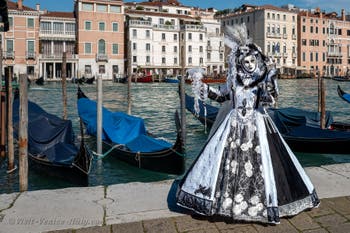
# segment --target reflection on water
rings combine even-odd
[[[176,136],[174,118],[174,113],[179,107],[178,88],[176,84],[164,83],[142,84],[143,83],[132,84],[132,114],[143,118],[149,131],[174,143]],[[139,169],[111,157],[107,157],[102,161],[94,161],[89,180],[89,186],[113,184],[137,181],[142,182],[157,181],[176,177],[176,176]],[[279,80],[280,95],[278,101],[278,107],[295,107],[317,111],[317,80],[301,80]],[[34,86],[29,89],[29,99],[37,103],[48,112],[59,116],[63,116],[62,103],[62,92],[60,83],[46,83],[41,87]],[[335,120],[350,122],[348,114],[350,105],[339,98],[336,91],[337,85],[341,84],[343,89],[350,92],[350,83],[345,82],[341,83],[331,80],[326,80],[326,109],[332,112]],[[187,112],[187,120],[186,167],[190,165],[195,158],[205,141],[207,136],[204,132],[204,128],[191,114]],[[127,111],[127,85],[108,82],[104,82],[103,93],[103,105],[113,111]],[[306,154],[298,153],[297,156],[303,166],[317,166],[336,163],[350,162],[350,155],[312,154]],[[71,184],[37,173],[30,169],[29,174],[29,190],[69,187]],[[2,162],[0,166],[0,193],[8,193],[18,191],[18,171],[11,175],[6,174],[6,163]],[[69,83],[67,87],[68,103],[68,118],[72,120],[76,134],[79,134],[79,121],[76,106],[76,96],[77,86]],[[89,98],[96,99],[96,85],[82,85],[82,89]],[[190,86],[186,85],[187,91],[190,94]]]

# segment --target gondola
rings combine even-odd
[[[331,77],[331,79],[336,81],[345,82],[350,81],[350,77],[346,76],[335,76]]]
[[[84,82],[85,81],[81,78],[79,78],[73,77],[71,80],[72,83],[79,84],[83,84]]]
[[[320,123],[320,113],[294,108],[283,108],[279,109],[273,108],[266,110],[279,130],[281,134],[293,151],[297,152],[312,153],[348,154],[350,154],[350,147],[348,146],[350,142],[350,132],[344,129],[348,128],[348,124],[337,123],[333,124],[333,119],[329,111],[326,115],[326,129],[322,129],[319,127]],[[193,105],[194,98],[186,94],[186,109],[193,113],[196,118],[203,123],[206,122],[207,126],[211,128],[214,123],[219,110],[217,107],[207,104],[205,106],[208,112],[207,116],[204,116],[203,111],[204,107],[203,102],[199,101],[200,113],[196,116]]]
[[[349,103],[350,103],[350,94],[347,93],[342,90],[338,84],[337,89],[338,95],[345,101]]]
[[[110,151],[110,155],[125,162],[137,167],[170,174],[183,174],[185,167],[183,140],[181,136],[179,119],[176,113],[175,121],[177,129],[177,136],[176,141],[173,145],[161,139],[155,138],[146,131],[144,124],[143,119],[120,112],[112,112],[103,107],[103,133],[102,137],[103,151]],[[79,116],[82,120],[86,128],[88,134],[95,136],[97,131],[96,121],[96,102],[89,99],[79,87],[78,89],[78,110]]]
[[[30,168],[43,175],[47,175],[67,181],[75,184],[84,186],[88,185],[88,176],[90,169],[92,154],[88,147],[84,143],[83,136],[79,146],[76,145],[71,120],[64,120],[52,114],[48,113],[34,102],[28,101],[28,157]],[[19,121],[19,99],[16,94],[13,104],[13,112],[14,136],[18,141]]]
[[[36,82],[35,83],[38,85],[44,85],[44,77],[40,77],[34,81]]]
[[[85,78],[84,81],[86,84],[93,84],[95,80],[95,76],[94,76],[90,78]]]

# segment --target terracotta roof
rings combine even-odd
[[[53,12],[48,12],[44,14],[40,15],[43,17],[51,17],[66,18],[75,18],[74,13],[75,12],[65,12],[51,11]]]
[[[187,7],[176,1],[167,0],[169,1],[165,2],[158,1],[148,2],[125,2],[124,5],[127,6],[150,6],[157,7],[166,6],[170,6]]]
[[[292,13],[294,13],[286,9],[278,7],[271,5],[263,5],[259,8],[261,8],[269,10],[273,10],[287,12]]]
[[[8,1],[7,4],[9,10],[19,10],[17,4],[17,2]],[[23,6],[23,10],[26,11],[36,11],[35,9],[28,7],[24,5]]]
[[[195,20],[197,18],[188,15],[174,14],[172,14],[164,12],[154,12],[138,10],[134,10],[126,9],[125,12],[127,14],[136,14],[145,15],[156,16],[169,17],[173,17],[187,19]]]

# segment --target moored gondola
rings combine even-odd
[[[320,123],[320,113],[294,108],[283,108],[279,109],[271,108],[267,110],[267,111],[274,123],[285,140],[292,150],[297,152],[312,153],[348,154],[350,154],[350,132],[346,131],[348,124],[343,124],[338,122],[334,124],[333,119],[329,111],[327,112],[326,121],[326,129],[322,129],[319,127]],[[202,123],[206,122],[208,127],[212,127],[220,108],[207,104],[206,106],[208,114],[205,117],[203,113],[204,106],[202,101],[199,101],[200,113],[196,114],[193,106],[194,98],[186,94],[186,109],[188,110]]]
[[[79,146],[76,145],[76,139],[73,132],[71,120],[64,120],[52,114],[48,113],[39,106],[33,102],[28,101],[28,156],[30,168],[43,175],[47,175],[80,185],[88,185],[88,176],[90,169],[92,156],[91,152],[84,142],[83,136]],[[14,137],[18,140],[19,120],[19,98],[15,98],[13,104]]]
[[[110,151],[110,155],[137,167],[170,174],[183,174],[185,167],[184,148],[183,141],[181,136],[179,119],[176,113],[175,119],[177,130],[177,136],[176,141],[173,145],[161,139],[158,139],[148,134],[144,126],[143,119],[120,112],[111,112],[103,107],[103,151]],[[96,109],[96,102],[91,100],[78,87],[78,110],[79,116],[85,124],[88,134],[96,137]]]
[[[337,87],[337,92],[340,98],[341,98],[345,101],[349,103],[350,103],[350,94],[347,93],[341,89],[339,85]]]

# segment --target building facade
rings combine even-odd
[[[124,73],[124,21],[123,2],[120,0],[109,1],[111,0],[75,0],[75,9],[77,28],[77,51],[79,55],[78,77],[89,77],[101,74],[104,79],[111,79],[113,75],[117,74]]]
[[[40,12],[41,11],[24,6],[22,0],[18,0],[17,4],[8,0],[9,31],[4,33],[1,37],[1,41],[3,52],[2,56],[3,58],[3,69],[10,70],[15,77],[18,77],[19,73],[27,73],[31,79],[38,75],[39,71],[38,69],[39,27],[39,20]]]
[[[305,68],[310,73],[323,75],[328,77],[339,76],[350,76],[350,21],[346,20],[345,11],[343,10],[340,17],[334,12],[330,13],[321,12],[318,8],[312,11],[300,11],[298,18],[298,29],[300,37],[299,40],[299,65]]]
[[[39,77],[44,77],[45,80],[61,78],[62,76],[62,71],[63,53],[66,52],[66,77],[69,78],[77,77],[77,71],[79,63],[78,56],[76,49],[76,21],[73,12],[46,12],[40,15],[39,47]]]
[[[275,60],[277,67],[281,74],[289,75],[290,71],[297,68],[297,40],[298,36],[297,31],[297,13],[292,12],[285,9],[276,7],[271,5],[258,6],[248,5],[243,5],[234,12],[226,15],[219,16],[223,28],[227,27],[231,27],[237,24],[245,23],[247,27],[249,37],[262,49],[263,53]]]
[[[200,15],[199,10],[193,12],[193,8],[181,5],[178,1],[148,1],[150,2],[132,3],[125,3],[126,21],[126,43],[127,73],[129,74],[141,72],[145,74],[157,74],[161,76],[176,75],[180,74],[182,69],[196,68],[200,67],[206,70],[207,74],[212,74],[214,70],[221,72],[224,70],[223,45],[219,51],[219,46],[223,44],[223,36],[220,31],[220,24],[213,18],[213,14],[205,22]],[[216,47],[214,49],[210,49],[209,43]],[[221,56],[218,54],[221,50]]]

